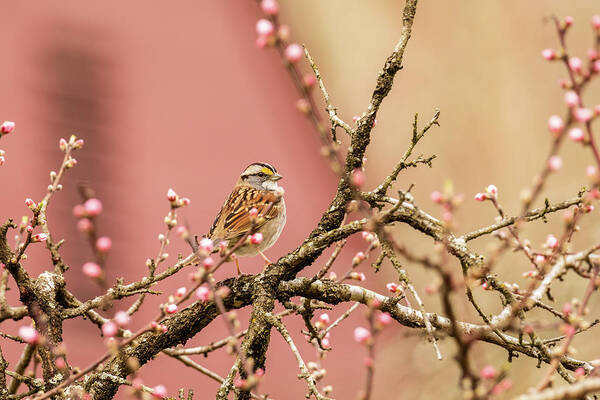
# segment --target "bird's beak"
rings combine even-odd
[[[275,181],[277,181],[283,178],[284,177],[279,174],[276,173],[274,174],[270,177],[270,180]]]

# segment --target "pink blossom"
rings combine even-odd
[[[199,243],[199,247],[201,251],[202,250],[208,253],[210,253],[212,252],[214,248],[214,244],[212,240],[209,238],[202,238]]]
[[[171,188],[169,188],[167,193],[167,197],[168,201],[173,202],[177,200],[177,193]]]
[[[595,60],[592,66],[592,70],[597,73],[598,72],[600,72],[600,60]]]
[[[302,57],[303,53],[303,49],[302,48],[299,44],[294,43],[289,45],[288,45],[286,49],[285,50],[285,56],[288,61],[293,63],[299,61]]]
[[[356,272],[351,272],[350,274],[350,278],[354,280],[363,281],[367,280],[366,279],[366,276],[361,271],[360,273]]]
[[[443,194],[439,191],[436,190],[436,191],[431,192],[430,197],[430,198],[434,203],[438,203],[439,204],[443,202]]]
[[[572,128],[569,132],[569,138],[574,141],[576,142],[580,142],[583,141],[585,136],[583,130],[579,128]]]
[[[195,291],[196,296],[200,301],[205,302],[211,299],[211,293],[209,288],[205,286],[201,286]]]
[[[47,240],[48,236],[47,234],[43,233],[39,233],[34,235],[33,235],[31,239],[32,242],[44,242]]]
[[[277,15],[279,12],[279,6],[276,0],[262,0],[260,4],[262,11],[267,15]]]
[[[175,294],[176,297],[182,297],[186,294],[187,290],[186,287],[182,287],[178,288]]]
[[[206,257],[203,261],[203,266],[205,269],[209,269],[213,267],[215,264],[214,259],[210,257]]]
[[[361,234],[362,238],[366,241],[370,243],[374,241],[375,240],[375,236],[373,233],[366,231],[362,231]]]
[[[0,155],[0,166],[3,165],[4,165],[5,161],[6,161],[4,156],[2,155]]]
[[[101,267],[97,264],[93,262],[86,262],[83,266],[82,268],[85,275],[90,278],[98,278],[102,275],[102,271]]]
[[[180,199],[179,204],[181,206],[189,206],[191,204],[191,200],[188,198],[185,197]]]
[[[262,233],[256,233],[250,236],[250,242],[255,245],[259,244],[263,241],[263,237]]]
[[[366,257],[364,253],[362,251],[358,251],[360,252],[357,252],[352,261],[353,265],[357,265],[363,261]]]
[[[264,19],[259,19],[256,24],[256,30],[259,36],[268,36],[272,34],[273,34],[274,30],[273,24],[268,20],[263,18]]]
[[[311,106],[309,102],[306,99],[302,98],[300,99],[298,99],[296,103],[296,107],[300,112],[304,114],[308,114],[311,110]]]
[[[26,231],[30,233],[33,232],[34,229],[33,226],[29,225],[26,227]]]
[[[77,139],[73,144],[73,148],[75,149],[79,149],[83,147],[84,143],[84,140],[82,139]]]
[[[482,284],[482,289],[485,290],[491,290],[491,286],[489,282],[488,281],[484,281]]]
[[[188,231],[186,227],[184,226],[178,226],[176,229],[176,233],[179,237],[184,238],[186,238],[188,235]]]
[[[585,369],[583,367],[579,367],[575,370],[575,374],[579,377],[581,377],[585,376]]]
[[[330,323],[330,319],[329,314],[325,313],[324,313],[319,316],[319,321],[320,321],[325,324],[329,324]]]
[[[546,260],[545,256],[541,255],[537,255],[535,258],[536,265],[537,264],[543,264]]]
[[[567,27],[572,25],[574,22],[574,18],[570,16],[566,16],[564,20],[565,24]]]
[[[545,243],[548,248],[552,248],[553,249],[559,246],[559,242],[558,240],[554,235],[550,234],[547,236],[546,242],[547,243]]]
[[[580,122],[587,122],[593,118],[594,114],[592,110],[588,108],[575,108],[573,111],[573,115],[576,120]]]
[[[594,115],[600,115],[600,104],[597,104],[594,108]]]
[[[484,201],[488,199],[489,198],[487,194],[485,193],[477,193],[474,198],[477,201]]]
[[[563,165],[562,159],[558,156],[554,156],[550,157],[548,161],[548,166],[550,170],[555,172],[561,169]]]
[[[564,126],[563,120],[558,116],[557,115],[553,115],[549,118],[548,123],[548,128],[551,132],[556,134],[561,132],[563,130]]]
[[[486,188],[486,192],[495,197],[498,193],[498,190],[496,186],[494,185],[490,185]]]
[[[368,343],[371,339],[371,332],[367,329],[363,327],[356,327],[354,331],[354,340],[360,344],[364,344]]]
[[[122,327],[127,326],[130,322],[130,316],[124,311],[118,311],[115,315],[113,319],[118,326]]]
[[[303,77],[303,83],[305,87],[309,88],[313,87],[316,83],[317,82],[316,78],[314,74],[305,74]]]
[[[583,63],[581,59],[577,57],[570,57],[568,61],[569,68],[574,72],[581,72],[583,65]]]
[[[564,79],[559,79],[558,83],[561,88],[565,89],[570,87],[570,84],[568,80],[563,78]]]
[[[258,49],[262,49],[265,48],[268,43],[268,38],[265,36],[258,36],[256,39],[255,44]]]
[[[258,209],[253,207],[254,208],[250,209],[249,214],[250,217],[257,217],[258,215]]]
[[[18,335],[26,342],[30,344],[34,344],[39,342],[40,338],[40,337],[37,331],[34,327],[30,326],[21,326],[18,331]]]
[[[33,209],[37,207],[36,203],[30,198],[26,198],[25,200],[25,204],[28,208]]]
[[[68,145],[67,141],[63,138],[60,138],[59,141],[59,146],[60,150],[65,151]]]
[[[393,282],[389,282],[391,283],[387,283],[386,286],[387,290],[392,293],[397,293],[399,290],[399,285]]]
[[[566,324],[562,326],[563,332],[564,332],[566,336],[571,337],[575,335],[576,331],[575,327],[574,326],[569,324]]]
[[[166,396],[167,398],[167,390],[165,386],[161,384],[160,385],[156,385],[156,386],[152,388],[153,393],[151,394],[155,397],[157,398],[164,399]]]
[[[591,19],[592,23],[592,25],[596,30],[600,30],[600,15],[593,15]]]
[[[541,55],[542,53],[543,58],[549,61],[555,59],[556,55],[556,54],[555,50],[547,48],[549,49],[546,49],[542,50]]]
[[[177,312],[178,310],[178,306],[172,302],[165,307],[165,312],[169,314],[173,314]]]
[[[594,60],[598,59],[598,54],[597,50],[593,48],[589,48],[586,53],[589,60],[593,61]]]
[[[357,169],[354,169],[351,175],[351,182],[355,187],[360,188],[365,182],[365,178],[364,174],[360,168],[355,168]]]
[[[112,241],[109,237],[105,236],[101,236],[103,237],[98,238],[96,243],[96,247],[99,252],[103,252],[103,253],[107,252],[111,249],[112,245]]]
[[[564,96],[565,102],[569,107],[574,107],[578,105],[579,103],[579,98],[578,94],[574,91],[567,91]]]
[[[95,198],[91,198],[86,201],[83,205],[85,209],[87,215],[92,217],[97,216],[102,212],[103,208],[102,202],[99,200]]]
[[[0,126],[0,132],[3,134],[8,134],[12,132],[15,128],[15,123],[11,121],[4,121]]]
[[[389,325],[393,320],[393,319],[390,314],[386,312],[383,312],[378,315],[377,319],[380,324],[386,326],[384,325]]]
[[[289,39],[290,35],[290,29],[288,25],[282,24],[281,24],[278,31],[278,35],[281,40],[286,41]]]
[[[594,177],[597,175],[598,171],[596,167],[592,165],[590,165],[586,167],[586,173],[588,177]]]
[[[489,365],[486,365],[480,372],[480,376],[485,379],[492,379],[497,375],[497,371],[496,370],[493,366]]]
[[[569,316],[572,312],[573,311],[571,303],[565,303],[563,306],[563,313],[565,316]]]
[[[90,232],[93,228],[93,224],[90,219],[87,218],[83,218],[78,221],[77,225],[77,229],[81,232],[85,233]]]
[[[112,321],[106,321],[102,326],[102,332],[103,336],[108,337],[113,337],[118,333],[118,329],[119,329],[116,323]]]

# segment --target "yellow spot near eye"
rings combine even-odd
[[[269,175],[273,175],[273,173],[269,168],[265,167],[264,166],[261,170],[261,172],[266,174]]]

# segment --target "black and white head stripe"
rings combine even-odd
[[[242,179],[252,175],[267,176],[273,175],[277,173],[277,171],[274,167],[269,164],[265,163],[254,163],[247,166],[242,175]]]

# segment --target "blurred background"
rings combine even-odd
[[[22,2],[3,2],[0,119],[16,121],[16,132],[1,139],[7,162],[1,169],[0,219],[27,215],[24,198],[42,199],[50,170],[57,170],[62,159],[57,140],[74,133],[86,140],[85,147],[74,154],[80,163],[64,179],[65,190],[54,196],[48,219],[55,238],[67,238],[62,253],[71,268],[67,273],[68,288],[84,300],[100,293],[100,289],[81,274],[81,265],[93,258],[86,240],[78,232],[71,208],[80,202],[76,185],[88,182],[105,205],[98,229],[114,241],[105,270],[110,282],[122,275],[128,282],[146,274],[145,260],[156,255],[167,209],[166,192],[170,186],[193,202],[179,214],[195,233],[205,234],[243,167],[255,161],[269,161],[284,177],[289,220],[281,238],[266,255],[275,260],[298,245],[312,229],[335,191],[336,180],[319,151],[319,140],[306,119],[295,109],[297,94],[274,50],[255,48],[255,23],[262,15],[254,0],[154,2],[112,0],[101,2],[41,2],[32,7]],[[500,188],[500,201],[510,215],[520,210],[520,193],[543,167],[551,139],[545,125],[550,114],[564,115],[563,93],[556,82],[566,74],[561,64],[544,62],[540,49],[558,46],[550,16],[572,15],[576,21],[567,38],[573,52],[585,59],[585,50],[592,44],[591,15],[600,11],[597,2],[530,1],[491,2],[438,0],[419,4],[412,37],[394,88],[380,110],[367,156],[367,187],[375,187],[401,157],[410,139],[412,117],[417,111],[426,122],[439,107],[441,127],[433,130],[414,153],[437,154],[433,169],[424,167],[402,174],[397,185],[405,190],[411,183],[417,203],[436,217],[442,212],[428,197],[451,178],[456,192],[465,194],[465,203],[457,212],[457,231],[465,232],[494,222],[492,205],[473,202],[473,195],[492,182]],[[333,103],[347,122],[366,109],[378,72],[399,38],[403,2],[338,0],[281,1],[281,21],[291,27],[291,40],[306,45],[319,66]],[[388,327],[378,342],[374,399],[459,398],[453,341],[442,342],[443,361],[436,361],[432,347],[408,328]],[[328,373],[322,384],[332,384],[337,399],[353,399],[364,384],[365,349],[352,341],[353,328],[367,323],[361,309],[332,333],[333,352],[322,362]],[[267,363],[267,374],[259,390],[278,399],[304,398],[305,382],[297,380],[297,364],[280,336],[274,332]],[[181,387],[194,389],[197,399],[212,398],[219,384],[163,355],[140,370],[146,386],[165,384],[171,396]],[[585,167],[593,160],[588,150],[568,141],[561,152],[565,167],[551,176],[545,194],[552,202],[572,198],[586,182]],[[106,351],[96,327],[80,319],[65,324],[65,340],[71,364],[84,367]],[[155,316],[159,305],[179,287],[191,284],[184,271],[158,287],[165,295],[149,298],[131,323],[134,330]],[[523,392],[542,377],[535,360],[519,357],[509,366],[514,385],[506,397]],[[503,279],[524,283],[521,274],[529,268],[523,255],[507,255],[496,271]],[[524,236],[539,248],[548,232],[560,233],[562,219],[557,215],[528,227]],[[433,253],[431,240],[408,228],[397,227],[397,238],[419,254]],[[489,345],[477,344],[473,353],[475,366],[506,364],[506,353]],[[583,233],[574,238],[574,250],[599,241],[597,211],[582,221]],[[557,307],[582,294],[586,283],[569,280],[554,285]],[[387,264],[377,276],[364,263],[365,286],[384,292],[386,283],[398,279]],[[576,337],[577,356],[588,360],[600,357],[593,331]],[[225,376],[234,360],[223,351],[195,360]],[[314,351],[301,336],[301,318],[288,316],[289,327],[306,361],[316,360]],[[226,336],[224,323],[216,321],[187,344],[202,345]],[[35,276],[52,263],[39,245],[31,250],[25,266]],[[405,265],[420,292],[436,278],[417,265]],[[365,247],[358,238],[343,252],[335,271],[345,273],[355,252]],[[475,294],[492,314],[502,307],[497,297],[476,289]],[[1,346],[11,366],[17,362],[21,347],[0,338]],[[460,294],[454,298],[464,320],[479,322]],[[261,259],[242,259],[242,270],[254,274],[262,269]],[[169,249],[170,261],[189,250],[176,238]],[[598,84],[589,88],[584,101],[591,106],[600,102]],[[28,321],[2,323],[1,331],[13,334]],[[474,240],[472,248],[485,254],[493,238]],[[441,311],[437,296],[424,296],[428,311]],[[220,269],[218,279],[235,274],[235,266]],[[122,301],[104,315],[111,316],[132,302]],[[329,314],[335,319],[350,306],[342,304]],[[330,250],[304,275],[319,270]],[[248,309],[237,312],[244,327],[247,323]],[[597,310],[598,299],[593,297],[589,308]],[[121,389],[117,398],[128,398],[127,389]],[[303,60],[300,68],[310,71]]]

